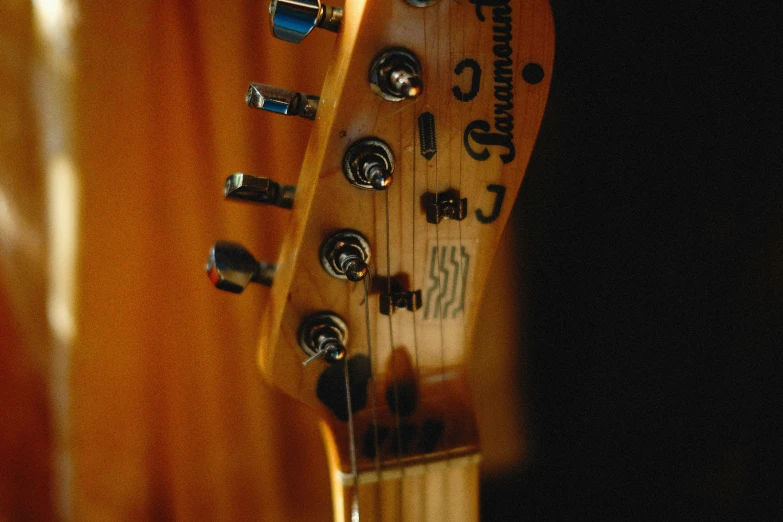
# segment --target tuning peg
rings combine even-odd
[[[299,43],[311,32],[313,28],[318,27],[334,32],[338,32],[343,15],[343,8],[322,5],[320,0],[272,0],[269,8],[272,33],[276,38],[293,43]]]
[[[246,96],[246,103],[250,107],[285,115],[299,116],[311,120],[315,119],[317,109],[319,101],[319,97],[296,92],[283,88],[257,83],[251,83]]]
[[[302,364],[307,365],[317,359],[322,359],[331,364],[335,363],[344,359],[346,354],[345,346],[348,336],[347,326],[344,320],[333,312],[320,312],[306,316],[303,320],[298,331],[298,338],[300,346],[308,358]]]
[[[227,178],[224,189],[224,195],[227,198],[263,204],[269,204],[288,209],[292,208],[295,191],[295,186],[282,186],[275,182],[267,178],[254,176],[241,173],[234,173]]]
[[[276,268],[273,264],[257,261],[242,245],[226,241],[217,241],[210,251],[206,267],[207,274],[212,283],[219,289],[235,293],[241,293],[250,282],[254,282],[267,286],[271,286]]]
[[[347,279],[353,282],[362,281],[369,273],[368,265],[371,254],[369,242],[362,234],[355,230],[343,229],[333,234],[325,240],[320,249],[320,260],[325,271],[330,275],[339,279]]]
[[[402,48],[392,48],[384,51],[375,58],[370,68],[370,87],[385,100],[396,102],[417,97],[422,93],[423,85],[421,77],[422,67],[417,57],[409,50]]]

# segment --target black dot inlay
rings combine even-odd
[[[530,84],[537,84],[543,80],[545,74],[543,68],[539,64],[530,62],[522,70],[522,77],[524,81]]]

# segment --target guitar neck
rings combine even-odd
[[[324,425],[322,431],[329,460],[334,522],[353,521],[352,515],[358,514],[363,522],[374,522],[415,520],[421,522],[439,522],[445,520],[453,522],[476,522],[479,518],[479,469],[480,457],[476,452],[434,461],[407,466],[385,468],[380,472],[366,471],[358,475],[358,490],[355,485],[354,477],[340,470],[339,459],[330,429]]]

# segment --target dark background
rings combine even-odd
[[[482,496],[483,520],[574,518],[582,519],[684,517],[709,519],[780,518],[783,487],[776,476],[781,468],[781,355],[783,322],[783,142],[780,89],[783,18],[779,1],[726,8],[711,2],[642,6],[609,3],[552,1],[556,26],[555,70],[547,112],[515,212],[523,262],[525,336],[523,376],[529,457],[518,473],[484,484]]]

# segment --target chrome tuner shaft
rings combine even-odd
[[[346,177],[354,187],[365,189],[385,190],[393,180],[394,165],[394,156],[388,144],[377,138],[369,137],[358,140],[351,144],[346,151],[343,160],[343,170]]]
[[[257,83],[251,83],[247,92],[246,99],[247,105],[254,108],[285,115],[298,116],[311,120],[315,119],[317,109],[319,101],[319,97],[296,92],[283,88]]]
[[[226,241],[217,241],[210,251],[206,266],[206,271],[210,280],[218,289],[236,293],[240,293],[252,282],[271,287],[276,269],[275,265],[256,260],[242,245]]]
[[[370,68],[369,77],[371,89],[385,100],[395,102],[418,97],[424,88],[421,77],[422,67],[417,57],[409,50],[402,48],[392,48],[384,51],[375,58]]]
[[[234,173],[227,178],[225,183],[224,194],[226,198],[262,204],[268,204],[288,209],[292,208],[295,191],[295,187],[291,186],[282,186],[268,178],[258,177],[241,173]]]
[[[298,332],[298,340],[301,348],[308,357],[302,364],[306,365],[320,357],[330,364],[335,363],[344,359],[346,354],[345,344],[348,336],[346,323],[338,315],[331,312],[320,312],[307,316],[303,319]]]
[[[369,242],[362,234],[354,230],[345,229],[336,232],[326,239],[320,249],[320,258],[322,266],[327,273],[333,277],[340,279],[345,279],[355,282],[363,280],[369,273],[369,262],[371,254]]]
[[[293,43],[300,43],[316,26],[333,32],[338,32],[343,16],[343,9],[324,5],[318,0],[272,0],[269,8],[272,33],[276,38]]]

